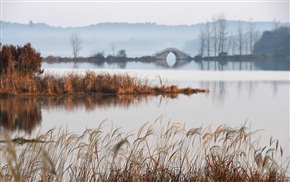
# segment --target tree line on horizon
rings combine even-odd
[[[289,44],[290,40],[290,27],[282,26],[280,28],[275,20],[273,30],[263,32],[262,36],[260,36],[261,33],[255,30],[255,24],[251,21],[246,25],[239,22],[236,34],[229,34],[227,22],[224,13],[217,16],[213,16],[212,22],[207,21],[203,27],[201,28],[199,37],[200,39],[199,56],[215,57],[222,53],[228,54],[230,51],[232,55],[248,55],[250,54],[272,56],[290,57],[290,53],[289,52],[290,48]],[[23,46],[5,45],[1,46],[0,53],[0,75],[5,74],[11,74],[13,71],[24,75],[30,75],[42,72],[41,67],[41,63],[42,59],[39,52],[38,52],[32,47],[30,43],[27,43]],[[92,58],[99,62],[109,61],[123,61],[127,56],[126,49],[121,49],[115,53],[116,46],[112,45],[112,50],[113,54],[106,57],[104,52],[98,52],[91,56]],[[70,41],[72,48],[73,58],[77,58],[81,49],[82,39],[78,34],[72,34]]]
[[[220,14],[212,17],[212,21],[206,21],[205,25],[200,29],[199,40],[199,56],[203,57],[204,56],[208,57],[213,56],[215,57],[222,53],[228,53],[231,51],[231,55],[240,54],[238,55],[253,53],[254,44],[260,37],[260,32],[255,30],[255,26],[251,19],[246,29],[239,20],[238,27],[235,35],[231,32],[229,35],[228,24],[227,20],[224,14]]]
[[[236,31],[229,33],[228,22],[224,14],[223,13],[218,15],[214,15],[211,22],[208,20],[200,30],[199,39],[199,52],[198,56],[203,57],[203,56],[210,57],[216,57],[220,55],[254,55],[252,54],[259,55],[274,56],[287,57],[289,54],[289,44],[290,40],[289,37],[290,32],[288,27],[283,26],[279,27],[279,23],[274,20],[273,23],[274,27],[272,31],[267,30],[262,33],[260,31],[256,30],[256,26],[252,19],[246,24],[245,22],[238,21],[238,25]],[[75,59],[79,53],[81,49],[80,45],[82,40],[80,39],[79,35],[71,35],[71,43],[73,50],[73,55]],[[108,55],[108,58],[120,57],[127,58],[126,51],[127,50],[121,49],[115,57],[115,48],[113,44],[112,46],[113,55]],[[105,59],[104,52],[98,52],[92,56],[98,61],[102,61]]]
[[[274,21],[274,29],[271,31],[263,31],[262,37],[260,32],[255,29],[255,25],[251,19],[246,26],[239,21],[237,29],[235,33],[229,33],[227,20],[224,14],[221,14],[217,16],[213,16],[212,21],[207,21],[204,26],[200,29],[199,38],[199,52],[198,56],[203,57],[215,57],[221,55],[254,55],[281,56],[285,56],[289,55],[289,27],[279,27],[277,22]]]

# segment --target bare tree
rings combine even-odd
[[[232,48],[234,37],[231,32],[231,36],[228,37],[227,47],[227,51],[229,54],[230,48]]]
[[[208,21],[207,20],[204,28],[204,32],[205,46],[207,53],[207,57],[211,56],[210,55],[211,47],[211,33],[210,22]]]
[[[218,40],[218,26],[217,21],[215,16],[213,16],[212,19],[212,26],[213,38],[212,36],[213,40],[213,44],[214,56],[217,56],[217,52]]]
[[[235,53],[237,45],[236,37],[234,36],[232,36],[232,47],[231,45],[232,49],[232,55],[235,55]]]
[[[249,32],[248,31],[244,33],[244,42],[245,54],[247,55],[248,54],[249,46]]]
[[[227,21],[224,14],[220,14],[218,17],[217,24],[218,22],[218,42],[219,40],[218,49],[218,53],[224,52],[226,43],[227,35],[228,34],[227,27]]]
[[[204,33],[203,29],[200,30],[199,38],[200,44],[199,51],[199,55],[202,56],[203,56],[204,52],[205,44],[205,31]]]
[[[238,46],[239,54],[242,55],[243,49],[244,37],[243,32],[243,28],[240,21],[239,20],[238,27],[238,36],[237,34],[238,38]]]
[[[79,35],[75,33],[75,34],[72,35],[70,39],[70,42],[73,50],[73,54],[74,58],[78,57],[79,53],[82,48],[81,45],[82,41]]]
[[[254,41],[255,26],[253,23],[252,19],[250,19],[249,26],[249,31],[248,29],[249,35],[248,33],[249,37],[249,43],[250,53],[253,54],[253,47],[255,40]]]
[[[115,53],[116,47],[115,43],[111,43],[111,47],[114,58],[115,57]]]

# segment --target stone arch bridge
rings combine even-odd
[[[153,55],[156,61],[156,63],[166,67],[170,67],[169,66],[166,59],[169,53],[173,53],[174,54],[176,58],[176,62],[175,63],[172,67],[178,67],[182,65],[186,64],[190,61],[192,60],[192,59],[189,54],[183,51],[176,48],[170,47],[172,48],[167,48],[154,54]]]

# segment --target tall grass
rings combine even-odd
[[[143,80],[130,76],[126,74],[120,75],[115,74],[113,75],[107,73],[99,74],[93,73],[95,72],[87,71],[84,76],[72,72],[65,76],[61,76],[50,74],[46,74],[42,76],[32,76],[28,75],[22,76],[16,73],[13,73],[9,75],[1,75],[0,80],[0,95],[50,95],[69,94],[73,95],[78,94],[93,94],[97,93],[110,94],[147,94],[151,95],[166,94],[171,94],[173,98],[179,93],[187,94],[191,94],[199,92],[206,92],[207,90],[203,89],[183,88],[179,88],[174,85],[168,86],[162,85],[158,86],[154,86],[150,85],[148,80]]]
[[[96,129],[88,129],[79,136],[63,130],[51,130],[44,134],[40,134],[32,140],[25,139],[25,136],[12,139],[7,132],[1,131],[3,140],[0,149],[1,156],[0,161],[0,181],[285,181],[289,180],[289,167],[288,160],[282,160],[285,148],[280,145],[278,140],[269,139],[269,146],[258,146],[259,142],[255,137],[255,132],[251,132],[244,126],[234,128],[224,125],[212,130],[210,126],[204,128],[200,127],[187,129],[184,125],[177,123],[159,124],[157,120],[154,124],[147,123],[141,126],[136,133],[122,133],[121,129],[109,128],[109,133],[106,122],[101,123]]]

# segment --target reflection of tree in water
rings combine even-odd
[[[261,94],[256,90],[260,87],[267,89],[271,89],[269,90],[272,91],[272,95],[275,96],[279,91],[280,86],[286,85],[290,85],[288,81],[200,81],[199,83],[199,87],[209,88],[210,92],[209,91],[209,95],[211,95],[213,100],[217,100],[222,104],[225,99],[227,94],[231,94],[228,92],[233,91],[237,92],[238,96],[244,93],[246,93],[249,98],[250,98],[256,94]],[[234,88],[229,88],[232,87]]]
[[[9,97],[0,99],[0,125],[7,129],[11,131],[24,131],[30,134],[34,130],[36,126],[40,124],[42,120],[42,114],[41,109],[63,109],[69,111],[73,111],[78,109],[83,108],[88,111],[91,111],[99,108],[104,109],[115,107],[129,108],[131,106],[135,106],[143,102],[147,102],[155,96],[143,95],[92,95],[88,96],[82,95],[77,96],[61,96],[39,97]],[[174,93],[173,94],[163,95],[156,96],[156,97],[167,98],[177,98],[178,94]]]
[[[208,60],[203,60],[195,63],[198,65],[199,70],[216,70],[220,71],[227,70],[238,70],[242,71],[243,70],[247,71],[252,70],[266,70],[285,71],[289,71],[290,69],[290,61],[284,60],[249,60],[229,61],[225,61],[219,60],[221,61],[212,60],[206,61]]]
[[[276,59],[278,60],[271,60],[261,61],[257,61],[254,63],[256,67],[257,67],[262,70],[270,70],[289,71],[290,69],[290,61],[286,60],[282,60]]]
[[[62,96],[48,97],[42,98],[42,107],[46,109],[56,108],[62,108],[66,110],[71,111],[81,108],[85,108],[85,110],[90,111],[91,111],[98,108],[107,109],[105,108],[117,107],[128,108],[131,106],[133,106],[141,103],[150,101],[154,96],[144,95],[134,95],[128,94],[130,95],[93,95],[87,96],[83,95],[75,96]],[[157,97],[170,98],[176,98],[178,94],[173,93],[175,94],[161,95]]]
[[[13,97],[15,98],[10,98],[0,99],[0,125],[7,129],[11,131],[19,130],[23,130],[28,133],[31,133],[34,128],[42,121],[42,116],[41,111],[40,104],[37,99],[38,98],[24,97]]]
[[[200,84],[200,87],[210,88],[210,92],[209,92],[212,97],[214,100],[218,100],[221,104],[224,100],[225,96],[227,92],[226,90],[227,84],[223,81],[202,81],[198,84]]]
[[[127,62],[123,61],[124,62],[117,62],[118,67],[123,69],[126,68]]]
[[[206,71],[213,70],[217,70],[219,71],[228,70],[228,65],[227,63],[229,62],[223,61],[200,61],[198,62],[197,62],[199,70],[208,70]]]

